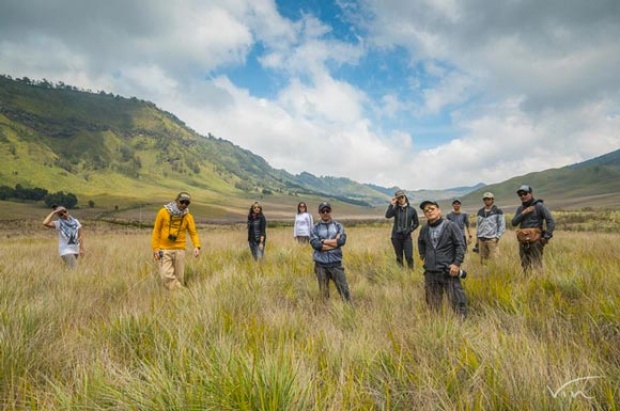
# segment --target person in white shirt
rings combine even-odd
[[[48,228],[54,228],[58,231],[59,245],[59,253],[62,259],[69,268],[74,269],[77,267],[77,260],[79,256],[84,254],[82,226],[79,221],[70,215],[65,207],[61,206],[54,206],[54,210],[43,220],[43,225]],[[57,220],[51,221],[55,215],[58,216]]]
[[[307,210],[307,206],[305,202],[300,202],[297,207],[297,213],[295,217],[294,230],[294,237],[298,243],[303,244],[308,244],[310,240],[310,235],[313,225],[313,218],[311,214]]]

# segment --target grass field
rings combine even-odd
[[[500,243],[500,255],[495,263],[481,267],[475,254],[469,253],[464,264],[470,275],[464,282],[471,315],[462,323],[447,309],[437,315],[430,312],[424,303],[422,271],[418,259],[413,272],[397,268],[389,240],[390,223],[348,226],[344,262],[353,298],[351,306],[340,302],[332,284],[332,299],[326,303],[319,298],[309,247],[294,244],[291,227],[269,227],[265,261],[257,265],[250,257],[244,226],[200,226],[204,252],[199,259],[187,258],[187,290],[170,294],[159,285],[150,251],[150,230],[85,222],[85,253],[76,272],[64,271],[58,256],[56,232],[31,223],[4,225],[0,253],[0,406],[1,410],[419,410],[615,410],[620,408],[620,232],[612,223],[599,233],[596,226],[567,215],[545,253],[545,271],[524,277],[518,262],[516,240],[510,231]]]

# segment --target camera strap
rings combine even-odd
[[[185,215],[184,213],[181,218],[181,220],[179,226],[175,235],[175,237],[178,237],[179,233],[180,234],[184,219]],[[172,225],[173,215],[171,214],[170,213],[169,226],[169,237],[172,233],[171,234]]]

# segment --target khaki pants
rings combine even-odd
[[[185,250],[163,250],[163,255],[159,262],[159,272],[164,285],[169,289],[182,288],[184,287]]]
[[[480,238],[478,242],[479,244],[479,250],[481,261],[494,259],[497,253],[497,249],[498,239],[484,239]]]

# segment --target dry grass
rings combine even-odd
[[[397,268],[392,255],[388,225],[346,227],[350,239],[345,248],[345,264],[354,302],[349,306],[334,298],[326,303],[320,301],[309,248],[293,243],[291,227],[269,228],[265,261],[258,265],[249,257],[244,227],[204,227],[199,231],[205,245],[201,258],[187,262],[187,292],[170,294],[159,286],[149,249],[149,229],[111,229],[104,225],[86,223],[86,254],[76,272],[63,271],[53,231],[26,225],[19,230],[4,231],[0,259],[0,403],[4,410],[99,410],[456,410],[565,410],[614,409],[619,408],[620,352],[620,262],[620,234],[559,232],[545,253],[546,272],[524,277],[518,264],[517,245],[510,232],[501,243],[501,255],[495,263],[482,268],[473,253],[466,260],[469,276],[465,283],[471,315],[464,323],[455,319],[449,309],[436,315],[428,311],[423,300],[422,277],[419,260],[413,273]]]

